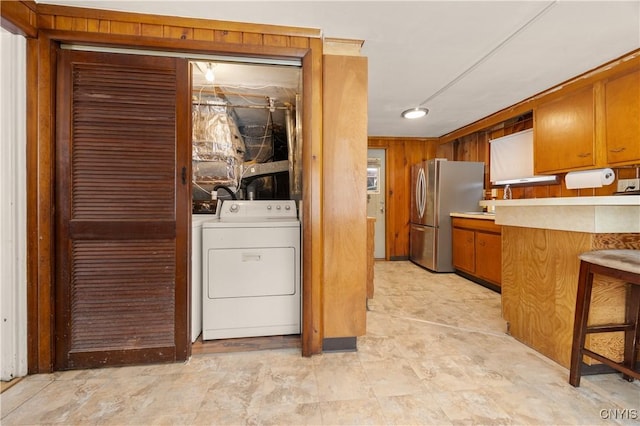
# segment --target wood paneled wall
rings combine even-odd
[[[368,148],[386,149],[386,192],[385,196],[386,212],[386,251],[385,256],[387,260],[398,260],[407,259],[409,255],[409,244],[410,198],[411,183],[410,170],[411,165],[427,159],[436,158],[437,138],[409,138],[369,137],[368,142]]]
[[[324,55],[323,85],[324,143],[323,153],[325,202],[324,207],[324,235],[325,259],[323,296],[324,300],[324,338],[354,337],[364,335],[366,330],[366,291],[367,275],[366,240],[367,232],[366,189],[367,91],[368,83],[367,58],[358,56]]]
[[[190,18],[170,17],[124,12],[105,11],[105,10],[55,6],[43,4],[37,6],[39,29],[69,31],[157,38],[214,42],[250,46],[294,47],[305,48],[309,47],[309,37],[320,37],[319,30],[271,25],[241,23]]]

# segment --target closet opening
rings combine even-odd
[[[302,192],[302,63],[272,64],[247,61],[198,59],[190,61],[192,92],[192,232],[191,324],[192,354],[283,347],[301,347],[302,289],[300,224]]]
[[[217,201],[225,199],[251,200],[266,199],[300,201],[302,188],[301,173],[302,138],[301,134],[301,81],[302,75],[301,66],[196,60],[191,62],[193,112],[192,116],[193,146],[192,154],[193,214],[214,213]]]

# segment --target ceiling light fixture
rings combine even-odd
[[[421,107],[416,107],[403,111],[401,114],[402,117],[408,119],[414,119],[423,117],[427,115],[429,111],[427,108]]]
[[[207,65],[207,69],[205,74],[205,78],[209,83],[213,83],[215,79],[215,75],[213,69],[213,67],[211,63],[208,63]]]

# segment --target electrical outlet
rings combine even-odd
[[[640,190],[640,178],[636,178],[634,179],[619,179],[617,185],[617,192],[637,191]]]

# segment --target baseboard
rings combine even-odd
[[[481,285],[485,287],[498,293],[501,293],[501,287],[471,275],[459,270],[455,270],[455,273],[460,276]]]

